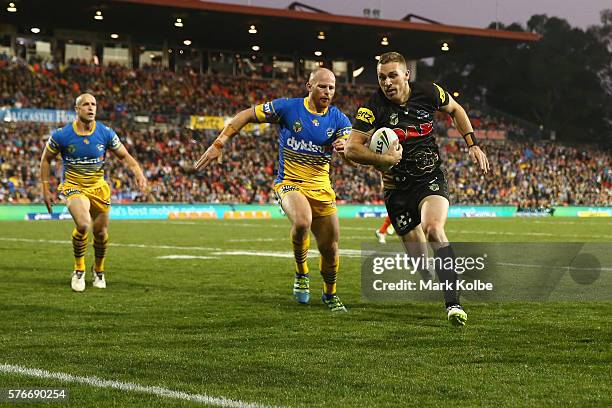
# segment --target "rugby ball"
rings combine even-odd
[[[386,153],[394,142],[398,140],[398,137],[394,130],[389,128],[383,127],[384,128],[377,129],[372,136],[370,142],[369,149],[373,152],[377,154],[382,154]]]

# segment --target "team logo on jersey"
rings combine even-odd
[[[87,145],[90,143],[88,139],[86,137],[84,140],[83,138],[83,143]]]
[[[362,107],[358,110],[356,117],[357,120],[360,120],[365,122],[371,124],[375,121],[375,117],[373,113],[370,109]]]
[[[327,128],[326,130],[326,134],[328,138],[332,137],[334,133],[334,129],[332,128]]]
[[[398,115],[397,113],[392,113],[390,116],[390,124],[393,125],[397,125],[399,120]]]
[[[422,174],[428,173],[434,170],[439,160],[438,154],[431,149],[427,148],[426,149],[419,151],[414,154],[414,159],[417,169],[421,171],[421,175]],[[429,186],[433,191],[437,191],[432,189],[433,184]]]
[[[262,105],[262,110],[266,117],[270,116],[272,112],[272,104],[271,102],[267,102]]]
[[[320,124],[318,120],[317,119],[313,119],[312,122],[315,127],[318,127]]]
[[[298,133],[299,132],[303,129],[302,124],[300,120],[296,120],[298,121],[294,122],[293,127],[294,132]]]
[[[69,146],[68,144],[66,151],[67,149],[67,152],[71,154],[75,152],[76,150],[76,149],[75,145],[71,144]]]

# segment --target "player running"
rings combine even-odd
[[[444,90],[436,84],[409,84],[410,72],[402,55],[394,51],[381,55],[377,68],[380,89],[370,98],[369,102],[359,109],[346,148],[346,158],[358,163],[377,166],[385,170],[383,176],[385,196],[385,204],[393,226],[408,250],[412,244],[429,240],[437,258],[454,258],[453,250],[448,241],[444,229],[449,207],[448,187],[434,135],[434,112],[438,110],[450,114],[455,126],[463,136],[468,146],[470,157],[485,174],[490,169],[487,157],[478,145],[469,119],[464,109]],[[448,319],[454,325],[464,325],[468,317],[460,304],[456,284],[457,276],[454,270],[443,265],[436,270],[440,282],[447,284],[444,296]],[[378,155],[370,151],[365,145],[375,130],[382,127],[393,128],[399,137],[400,147],[395,153],[388,155]]]
[[[75,109],[77,118],[74,122],[54,131],[47,142],[41,158],[40,169],[43,196],[48,212],[52,213],[52,199],[50,191],[50,163],[60,153],[63,164],[63,181],[57,190],[66,200],[66,205],[76,225],[72,233],[72,240],[74,255],[74,270],[71,282],[72,289],[76,292],[83,292],[85,288],[85,258],[88,242],[88,231],[93,226],[93,243],[95,255],[95,261],[91,268],[93,276],[93,287],[101,289],[106,288],[105,271],[105,261],[108,242],[108,232],[110,205],[110,188],[104,178],[104,171],[106,152],[110,151],[118,158],[125,161],[135,177],[138,188],[142,191],[146,188],[147,182],[139,165],[120,141],[114,130],[95,120],[97,104],[93,95],[85,93],[76,98]]]
[[[322,300],[332,312],[347,311],[336,293],[336,282],[339,265],[338,243],[339,239],[339,225],[335,201],[336,197],[329,178],[329,169],[333,151],[343,154],[346,141],[351,129],[350,121],[343,113],[331,104],[335,91],[335,76],[329,69],[319,68],[311,73],[307,84],[308,96],[304,98],[276,99],[239,112],[222,131],[219,136],[194,165],[197,170],[205,168],[221,157],[223,146],[247,124],[266,122],[279,124],[280,128],[278,173],[274,187],[275,194],[291,223],[291,239],[295,260],[295,273],[293,294],[298,303],[308,303],[310,298],[307,256],[310,245],[310,230],[314,234],[320,254],[320,272],[324,281]]]

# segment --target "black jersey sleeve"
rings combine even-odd
[[[432,82],[434,106],[438,109],[439,109],[444,106],[448,105],[448,104],[450,100],[450,96],[447,91],[446,91],[441,87],[438,85]]]
[[[373,96],[369,101],[361,106],[358,110],[355,116],[353,125],[353,129],[355,129],[366,133],[376,128],[377,114],[378,108],[377,110],[376,96]]]

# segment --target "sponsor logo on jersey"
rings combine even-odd
[[[303,128],[302,124],[300,120],[296,120],[298,121],[294,122],[293,127],[294,132],[299,133],[302,129]]]
[[[431,119],[430,114],[431,113],[425,110],[417,110],[416,113],[417,118],[421,120],[429,120]]]
[[[69,197],[73,195],[79,194],[83,193],[78,189],[66,188],[61,191],[61,192],[65,197]]]
[[[292,137],[287,140],[287,144],[292,150],[297,151],[305,151],[315,153],[325,153],[326,147],[315,144],[311,141],[298,140]]]
[[[71,145],[68,145],[66,149],[68,153],[72,154],[73,153],[76,151],[76,148],[74,144],[69,144]]]
[[[281,195],[284,195],[290,192],[295,191],[300,191],[298,187],[297,186],[287,185],[282,185],[279,191]]]
[[[426,123],[422,123],[417,126],[415,125],[408,125],[405,129],[395,128],[393,129],[397,135],[400,142],[404,141],[408,138],[421,137],[429,135],[433,130],[433,121],[431,121]]]
[[[390,116],[390,124],[393,125],[397,125],[399,120],[399,118],[397,113],[392,113]]]
[[[373,113],[370,109],[362,107],[358,110],[356,117],[357,120],[360,120],[370,124],[374,124],[375,117]]]
[[[103,151],[104,150],[104,146],[103,144],[99,144],[98,143],[97,148],[99,151]]]
[[[429,186],[430,190],[434,191],[438,191],[439,189],[439,185],[437,184],[430,184]]]
[[[326,134],[328,138],[332,137],[334,134],[334,129],[332,128],[327,128],[326,130]]]
[[[64,158],[67,164],[73,165],[78,164],[98,164],[102,162],[103,160],[103,156],[99,157],[91,158],[82,158],[66,157]]]

